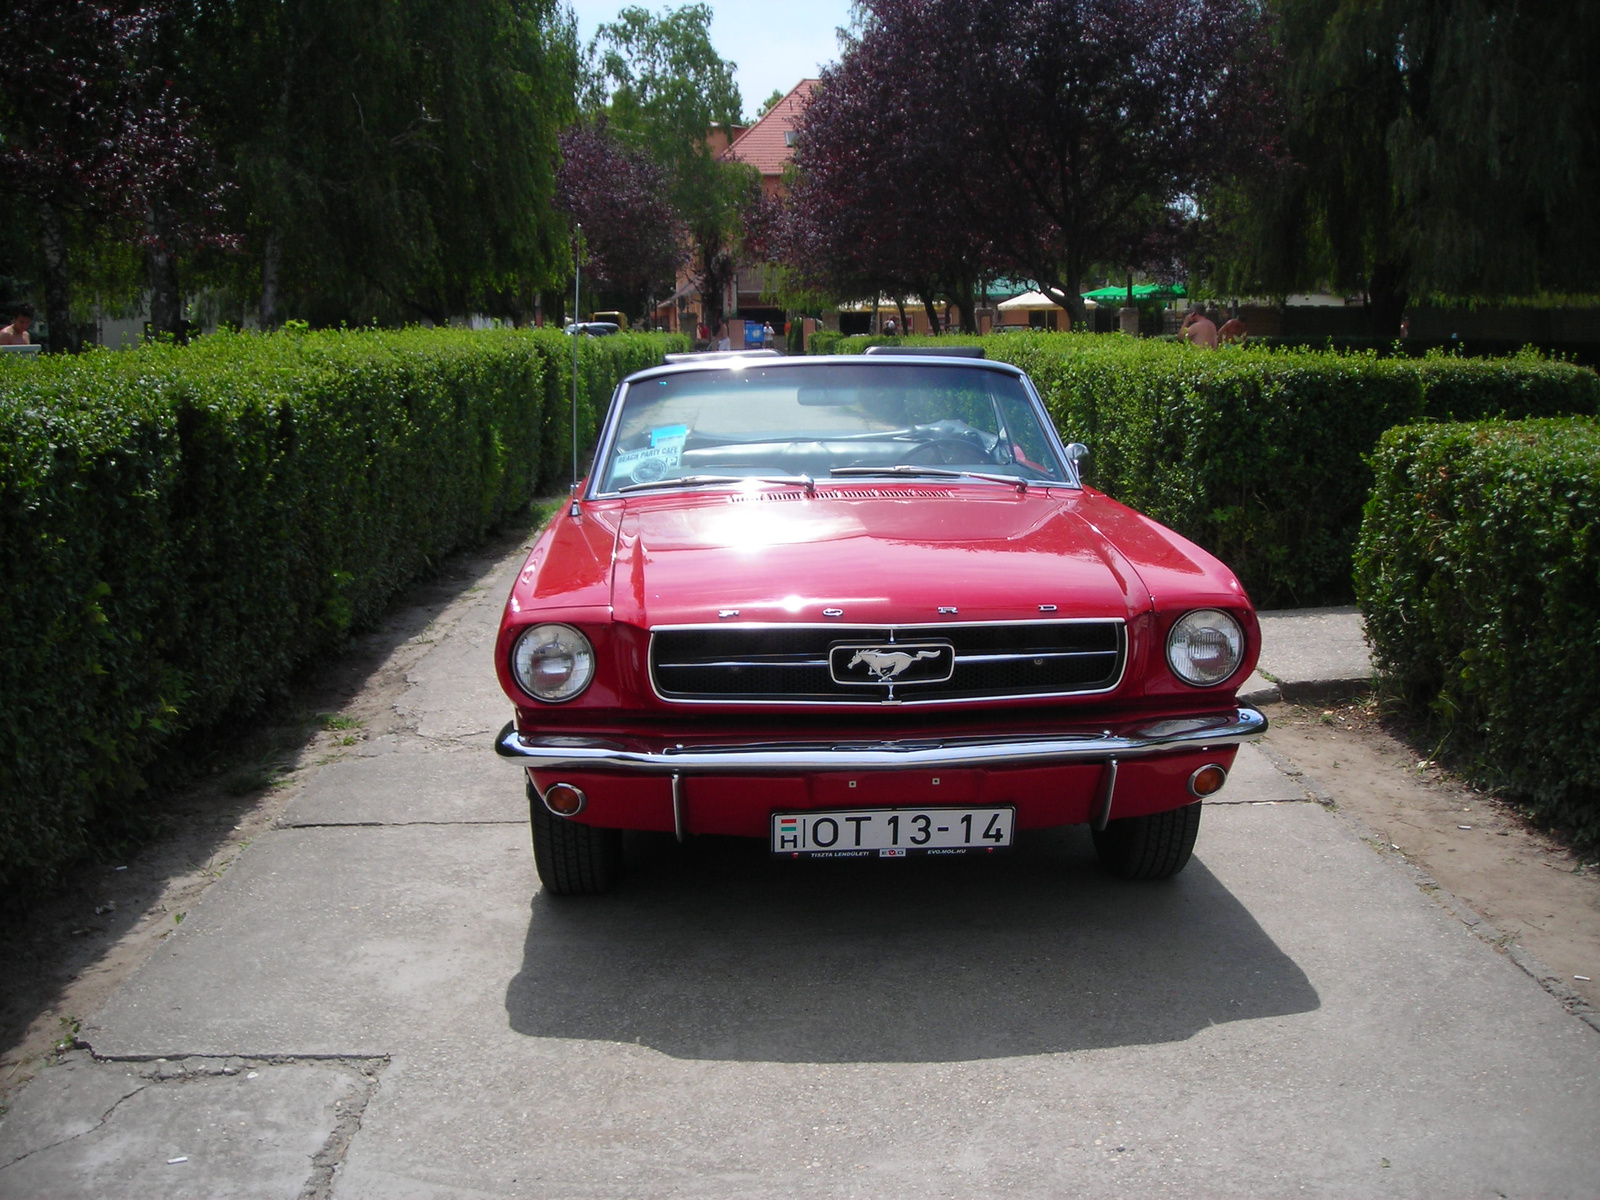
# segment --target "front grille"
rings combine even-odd
[[[672,628],[652,632],[650,669],[656,692],[663,700],[689,702],[841,703],[922,702],[1067,695],[1108,690],[1121,679],[1126,648],[1125,624],[1120,620],[898,627],[783,626]],[[839,646],[891,649],[896,644],[950,643],[954,651],[954,668],[947,682],[842,683],[835,679],[829,663],[830,651]]]

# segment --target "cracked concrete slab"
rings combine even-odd
[[[967,862],[794,868],[740,841],[633,839],[628,880],[615,896],[566,903],[536,895],[521,832],[471,826],[292,830],[273,835],[241,893],[186,920],[171,958],[127,992],[168,1006],[115,1005],[83,1036],[120,1054],[238,1044],[253,1032],[277,1031],[285,1044],[382,1048],[393,1060],[335,1179],[334,1200],[482,1196],[981,1196],[1124,1195],[1162,1187],[1181,1194],[1281,1195],[1287,1181],[1324,1195],[1360,1194],[1582,1194],[1583,1180],[1600,1178],[1600,1041],[1315,804],[1209,808],[1196,863],[1167,886],[1122,885],[1098,872],[1082,829],[1045,833],[1009,856]],[[266,919],[284,929],[256,943]]]
[[[1593,1195],[1600,1172],[1600,1040],[1316,804],[1209,809],[1197,861],[1168,886],[1121,885],[1098,874],[1082,831],[1066,830],[1008,858],[909,871],[788,869],[733,845],[637,847],[631,880],[600,905],[536,901],[528,916],[522,968],[505,989],[503,1026],[483,1012],[398,1052],[338,1178],[337,1200],[445,1197],[1017,1197],[1173,1195]]]
[[[1296,702],[1348,697],[1365,691],[1371,684],[1373,668],[1359,609],[1351,606],[1258,612],[1263,642],[1258,671],[1240,692],[1244,702],[1267,702],[1262,675],[1270,678],[1281,698]]]
[[[115,1057],[163,1055],[378,1056],[482,1006],[498,1004],[498,989],[514,968],[529,895],[535,887],[527,829],[521,824],[287,829],[260,838],[148,962],[79,1034],[100,1055]]]
[[[9,1200],[224,1200],[280,1200],[301,1195],[314,1173],[316,1159],[340,1123],[344,1106],[364,1104],[370,1084],[359,1072],[329,1063],[264,1065],[231,1076],[211,1075],[160,1081],[142,1077],[130,1063],[98,1063],[82,1054],[37,1076],[0,1124],[0,1195]]]
[[[492,657],[501,611],[522,563],[521,555],[514,555],[478,580],[474,587],[478,600],[463,612],[454,627],[407,673],[408,691],[396,707],[402,715],[414,722],[418,735],[429,740],[471,740],[474,747],[498,731],[511,716],[511,706],[498,684]]]
[[[280,827],[420,823],[525,822],[528,816],[521,771],[480,747],[452,752],[424,752],[413,748],[379,756],[347,758],[324,767],[313,775],[279,820]]]

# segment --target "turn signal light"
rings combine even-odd
[[[1189,789],[1194,796],[1202,798],[1215,794],[1222,788],[1227,778],[1227,771],[1219,764],[1209,764],[1194,771],[1189,780]]]
[[[571,817],[581,812],[586,803],[586,794],[576,786],[565,783],[558,783],[553,785],[544,792],[543,803],[549,811],[558,816]]]

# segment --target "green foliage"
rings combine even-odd
[[[706,131],[715,125],[732,126],[742,122],[742,102],[734,74],[734,64],[721,58],[710,40],[711,6],[699,2],[665,10],[658,16],[637,5],[621,9],[615,21],[601,25],[588,51],[586,106],[594,112],[606,106],[613,124],[623,133],[639,136],[665,164],[681,158],[705,158]]]
[[[234,293],[238,317],[261,296],[263,324],[295,316],[323,325],[405,322],[479,312],[525,321],[532,316],[535,292],[559,282],[569,266],[565,223],[552,209],[558,131],[573,115],[577,52],[572,29],[554,0],[488,0],[456,5],[429,0],[292,2],[237,0],[229,5],[189,5],[171,27],[173,70],[205,116],[208,135],[233,187],[227,220],[245,252],[194,262],[196,278]]]
[[[219,731],[253,711],[301,666],[377,616],[393,593],[437,561],[569,478],[572,341],[555,331],[412,330],[396,333],[221,335],[192,344],[0,364],[0,897],[37,886],[91,845],[95,820],[131,809],[159,757],[185,732]],[[683,343],[655,335],[580,340],[580,437],[590,438],[616,381]]]
[[[1582,845],[1600,846],[1600,535],[1600,424],[1590,418],[1403,428],[1387,433],[1371,460],[1376,478],[1357,549],[1357,590],[1380,673],[1411,711],[1434,718],[1542,818],[1573,831]]]
[[[671,203],[688,229],[693,245],[693,267],[712,325],[720,324],[720,299],[735,268],[744,211],[759,192],[759,175],[745,163],[721,161],[708,131],[738,126],[742,119],[742,102],[734,75],[735,64],[720,57],[710,39],[711,6],[692,2],[656,15],[639,6],[623,7],[614,22],[602,24],[587,51],[584,109],[592,116],[605,115],[615,133],[648,153],[668,176]]]
[[[837,330],[819,328],[812,335],[809,341],[808,353],[826,356],[841,353],[859,353],[869,344],[875,344],[888,339],[862,338],[847,338]]]
[[[755,119],[757,121],[785,98],[786,93],[781,89],[775,89],[760,106],[757,111]]]
[[[1592,290],[1600,265],[1600,241],[1587,214],[1594,189],[1600,92],[1591,65],[1600,49],[1600,21],[1575,19],[1567,7],[1481,0],[1271,0],[1281,57],[1278,85],[1284,108],[1282,168],[1263,180],[1246,180],[1204,198],[1208,218],[1234,240],[1212,277],[1225,291],[1283,293],[1321,286],[1369,293],[1375,335],[1394,336],[1407,293],[1497,296]]]
[[[1018,364],[1032,377],[1064,438],[1088,444],[1087,480],[1177,530],[1227,561],[1262,607],[1340,602],[1351,596],[1351,556],[1373,475],[1364,458],[1389,428],[1422,420],[1591,414],[1600,409],[1600,379],[1594,372],[1530,355],[1496,360],[1432,356],[1420,360],[1231,347],[1212,352],[1174,343],[1080,334],[1014,333],[980,339],[989,358]],[[812,341],[841,353],[896,339],[835,337]],[[906,344],[947,345],[980,341],[972,338],[908,338]]]

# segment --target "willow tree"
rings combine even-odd
[[[566,271],[565,228],[552,209],[558,133],[574,112],[576,56],[573,28],[554,0],[322,0],[193,0],[187,73],[238,182],[237,219],[248,235],[249,269],[258,281],[262,325],[277,324],[287,303],[299,314],[326,321],[427,318],[436,321],[470,311],[489,311],[519,319],[531,312],[534,295]]]
[[[1282,166],[1266,183],[1219,195],[1219,222],[1232,237],[1223,256],[1233,285],[1286,292],[1320,285],[1365,295],[1374,333],[1395,335],[1407,300],[1417,293],[1488,296],[1600,290],[1600,235],[1586,212],[1600,179],[1600,92],[1592,68],[1600,52],[1600,24],[1587,6],[1557,7],[1507,0],[1275,0],[1285,121]]]

